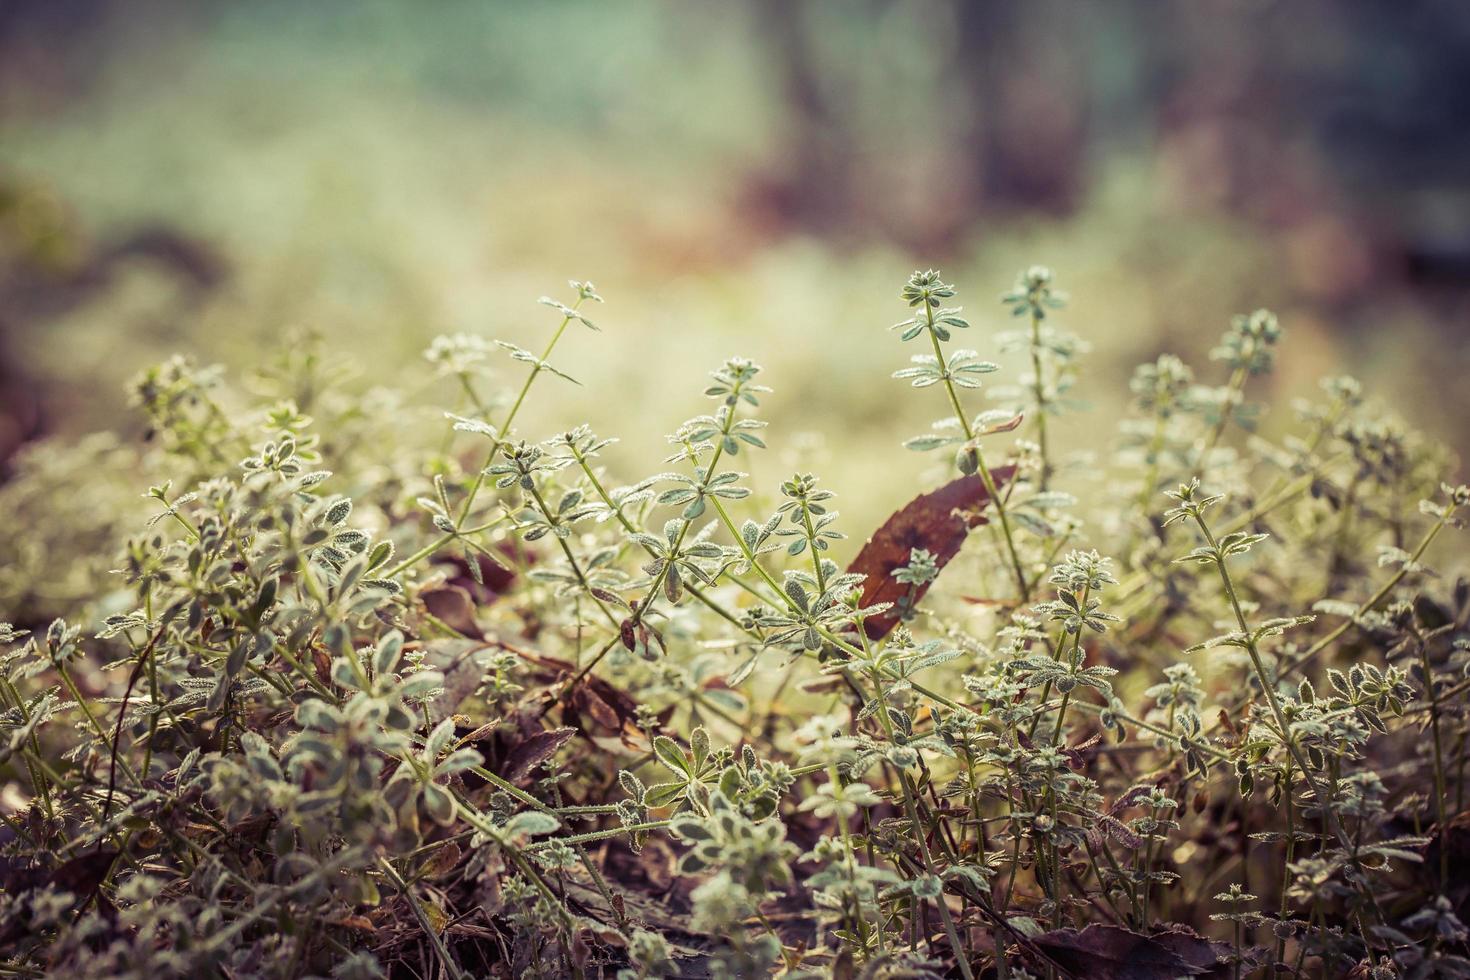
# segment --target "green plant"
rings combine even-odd
[[[1168,355],[1138,370],[1118,461],[1107,467],[1062,456],[1055,445],[1085,345],[1050,322],[1063,303],[1049,270],[1032,267],[1002,302],[1031,326],[1008,341],[1031,365],[998,409],[976,411],[965,400],[998,365],[947,345],[970,325],[937,272],[914,273],[900,293],[914,314],[895,328],[927,348],[895,377],[942,393],[948,413],[909,448],[953,452],[953,479],[933,495],[892,485],[896,516],[847,567],[835,493],[804,472],[766,491],[735,466],[767,446],[759,366],[733,357],[702,388],[712,407],[675,428],[664,468],[622,483],[612,441],[581,424],[539,442],[515,425],[534,387],[569,380],[551,359],[596,289],[576,281],[540,354],[500,344],[525,373],[499,387],[485,370],[496,347],[470,334],[437,339],[425,354],[434,375],[453,381],[447,423],[421,425],[401,394],[346,385],[339,358],[307,342],[272,362],[250,397],[181,358],[140,377],[134,391],[156,435],[144,449],[101,443],[40,450],[0,494],[0,522],[66,549],[77,570],[61,591],[7,574],[0,691],[5,833],[0,972],[24,976],[829,976],[1169,977],[1187,975],[1470,976],[1463,921],[1470,585],[1434,577],[1430,548],[1470,502],[1437,449],[1372,410],[1354,381],[1336,378],[1281,442],[1241,435],[1262,413],[1246,401],[1250,379],[1271,370],[1283,329],[1266,311],[1234,319],[1216,354],[1228,373],[1217,388]],[[96,500],[79,535],[63,484],[104,452],[161,474],[146,502]],[[31,547],[22,564],[35,577],[57,567]]]

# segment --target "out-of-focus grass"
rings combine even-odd
[[[991,358],[994,332],[1010,325],[997,297],[1023,265],[1046,261],[1086,313],[1068,323],[1096,348],[1076,395],[1104,407],[1124,396],[1131,364],[1169,348],[1191,356],[1207,381],[1203,356],[1231,314],[1265,304],[1279,310],[1288,331],[1276,392],[1311,394],[1317,376],[1349,370],[1452,443],[1466,435],[1424,379],[1453,377],[1468,356],[1460,347],[1434,350],[1435,322],[1408,296],[1388,296],[1354,323],[1337,322],[1301,296],[1287,245],[1212,210],[1180,207],[1177,186],[1147,158],[1120,155],[1099,161],[1086,204],[1070,218],[978,222],[970,239],[941,256],[769,234],[746,209],[747,168],[770,151],[774,122],[751,86],[760,69],[740,41],[700,45],[703,61],[682,65],[680,16],[641,6],[609,42],[596,34],[610,22],[587,7],[555,6],[482,17],[458,8],[433,30],[393,5],[369,6],[354,24],[305,12],[287,21],[241,10],[153,35],[135,25],[86,93],[72,94],[56,111],[19,113],[0,128],[5,168],[47,185],[98,240],[146,222],[162,222],[199,236],[223,253],[232,274],[202,307],[184,307],[168,277],[146,266],[127,267],[103,296],[10,340],[11,352],[47,385],[60,432],[136,425],[118,412],[126,377],[175,350],[245,373],[291,327],[310,324],[353,361],[364,380],[420,376],[426,406],[461,407],[417,359],[435,333],[471,330],[537,349],[553,318],[534,299],[562,293],[565,277],[591,278],[609,300],[595,315],[605,331],[565,346],[555,360],[586,386],[546,386],[524,417],[524,434],[539,437],[593,415],[612,421],[631,458],[646,459],[681,419],[702,409],[697,391],[672,391],[657,381],[741,352],[767,366],[775,453],[758,463],[766,487],[814,454],[858,527],[874,522],[907,492],[907,474],[868,469],[868,450],[923,431],[945,408],[932,392],[914,392],[887,377],[909,354],[884,328],[903,314],[896,291],[909,268],[942,264],[977,327],[963,342]],[[1109,435],[1083,414],[1058,432],[1063,446],[1105,453]],[[521,367],[505,360],[501,378],[515,384]]]

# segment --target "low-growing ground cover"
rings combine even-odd
[[[594,286],[573,281],[537,351],[463,334],[435,340],[421,369],[370,367],[371,389],[348,381],[342,353],[288,344],[245,378],[176,358],[136,379],[132,394],[151,426],[145,447],[102,441],[35,449],[0,495],[7,554],[0,758],[6,778],[0,972],[24,976],[795,976],[888,977],[1465,976],[1465,774],[1470,585],[1433,570],[1470,499],[1441,451],[1374,407],[1352,378],[1328,378],[1282,442],[1254,437],[1253,384],[1287,344],[1269,311],[1234,317],[1208,366],[1164,356],[1137,369],[1117,442],[1079,459],[1052,448],[1079,402],[1086,341],[1054,326],[1064,297],[1036,266],[1002,298],[1018,329],[998,336],[970,324],[937,272],[911,275],[894,307],[908,318],[852,338],[914,353],[896,375],[940,417],[906,448],[936,455],[931,485],[887,485],[894,446],[863,449],[895,512],[881,528],[845,526],[835,490],[807,472],[761,487],[740,466],[784,437],[760,416],[767,384],[800,384],[733,357],[704,379],[665,377],[651,363],[645,388],[606,394],[705,409],[674,428],[665,460],[631,460],[591,421],[556,434],[517,425],[528,398],[555,398],[564,344],[599,344]],[[88,482],[98,457],[145,455],[172,479],[117,494]],[[1024,352],[1030,370],[991,386],[995,365],[960,343]],[[405,420],[425,405],[455,410],[428,438]],[[488,363],[508,357],[524,371],[508,389],[487,380]],[[900,397],[903,385],[873,378],[873,399]]]

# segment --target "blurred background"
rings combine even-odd
[[[912,2],[471,2],[138,0],[0,1],[0,460],[30,439],[105,429],[136,436],[143,420],[125,410],[125,379],[176,351],[242,374],[307,326],[355,363],[355,383],[401,385],[432,411],[450,408],[420,353],[435,334],[465,330],[539,349],[555,319],[535,298],[566,295],[567,278],[591,278],[608,301],[595,312],[603,334],[577,336],[555,360],[586,385],[540,389],[524,431],[538,437],[596,415],[600,431],[621,436],[633,475],[646,471],[678,422],[699,410],[702,374],[735,352],[766,365],[777,438],[769,476],[810,461],[860,509],[880,514],[894,503],[866,464],[943,412],[940,403],[887,377],[909,354],[885,328],[905,314],[897,292],[911,268],[937,266],[955,283],[976,329],[961,342],[991,356],[993,334],[1011,324],[998,299],[1024,265],[1046,262],[1073,299],[1061,322],[1094,344],[1077,395],[1102,409],[1063,434],[1080,448],[1111,432],[1132,365],[1169,348],[1193,359],[1202,382],[1219,382],[1204,356],[1233,313],[1269,305],[1288,329],[1278,373],[1255,392],[1284,406],[1326,374],[1357,373],[1373,394],[1462,453],[1470,449],[1470,106],[1470,19],[1461,0],[1386,4],[1375,0]]]

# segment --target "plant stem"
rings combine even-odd
[[[492,465],[501,448],[503,440],[509,431],[533,384],[573,317],[568,313],[557,327],[539,359],[531,368],[514,402],[500,426],[496,427],[497,437],[469,490],[460,511],[458,523],[462,525],[466,519],[484,482],[488,468]],[[580,296],[570,307],[575,312],[584,300]]]
[[[902,768],[896,767],[898,774],[905,808],[917,842],[922,863],[926,873],[937,878],[923,825],[918,815],[914,792],[906,772]],[[945,928],[948,940],[954,952],[961,973],[965,980],[973,980],[973,973],[968,962],[966,952],[944,897],[942,883],[940,893],[934,900]],[[880,674],[875,668],[869,671],[875,690],[875,695],[878,705],[878,716],[890,741],[895,733],[895,727],[888,712],[885,693]]]
[[[1276,686],[1268,673],[1239,601],[1232,578],[1227,567],[1225,557],[1202,515],[1196,510],[1193,517],[1202,534],[1215,553],[1214,562],[1240,629],[1255,673],[1264,693],[1283,744],[1302,772],[1321,808],[1325,822],[1346,848],[1350,844],[1330,807],[1330,798],[1310,769],[1305,756],[1293,734],[1276,691]]]
[[[808,548],[811,553],[811,561],[818,588],[818,593],[826,592],[826,581],[820,558],[820,552],[817,546],[818,539],[812,525],[809,509],[803,500],[800,504],[802,521],[808,542]]]
[[[103,744],[110,744],[110,739],[97,716],[81,693],[72,677],[64,664],[57,664],[57,671],[66,686]],[[126,759],[117,757],[118,764],[134,785],[138,785],[140,781],[136,773]]]
[[[1227,394],[1221,407],[1220,417],[1201,443],[1193,474],[1195,478],[1202,478],[1208,457],[1217,445],[1233,415],[1234,408],[1248,377],[1247,369],[1242,366],[1233,370],[1226,387]]]
[[[1446,792],[1440,720],[1440,703],[1426,645],[1421,639],[1418,643],[1421,669],[1424,675],[1423,682],[1430,705],[1434,770],[1435,807],[1437,830],[1442,837],[1447,834],[1445,803]],[[1440,844],[1439,877],[1440,894],[1446,894],[1448,883],[1448,860],[1449,854],[1448,837]]]
[[[927,330],[950,403],[965,436],[965,445],[975,453],[978,472],[996,510],[1019,589],[1019,601],[1024,604],[1030,597],[1030,586],[1014,540],[1014,535],[1003,499],[985,461],[973,428],[962,406],[948,369],[936,329],[932,304],[926,298],[925,307]]]
[[[1049,399],[1047,394],[1042,365],[1040,332],[1041,316],[1040,308],[1033,304],[1031,311],[1031,338],[1030,351],[1034,376],[1033,381],[1034,392],[1037,408],[1037,439],[1041,464],[1040,481],[1039,486],[1042,491],[1047,491],[1053,467],[1048,448],[1047,419]]]
[[[1295,815],[1291,785],[1292,772],[1289,758],[1285,765],[1283,778],[1287,831],[1285,857],[1282,870],[1279,905],[1279,918],[1284,921],[1288,917],[1289,907],[1288,892],[1291,878],[1289,869],[1294,859],[1296,838]],[[1284,960],[1286,939],[1279,936],[1276,947],[1276,958],[1278,963]]]
[[[429,940],[451,980],[462,980],[465,976],[441,937],[430,921],[423,907],[409,885],[386,858],[379,858],[379,866],[408,904],[424,933]]]
[[[495,427],[496,437],[491,449],[472,482],[459,512],[456,525],[462,528],[484,483],[487,471],[499,454],[505,434],[509,431],[533,384],[573,317],[567,314],[554,332],[537,363],[532,366],[514,402],[500,426]],[[424,546],[383,574],[383,578],[393,578],[435,553],[465,532],[457,529],[442,536]],[[579,308],[584,299],[580,298],[570,306],[573,311]]]
[[[551,509],[537,487],[533,485],[530,491],[541,512],[553,529],[551,537],[555,538],[578,583],[586,592],[614,629],[619,628],[620,621],[594,592],[580,564],[571,550],[566,540],[557,531],[561,525],[559,518]]]

